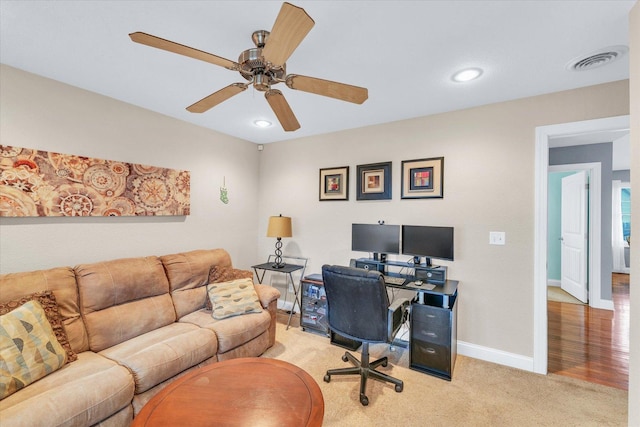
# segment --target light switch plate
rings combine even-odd
[[[505,245],[506,241],[506,233],[504,232],[491,231],[490,233],[489,240],[489,244],[494,245]]]

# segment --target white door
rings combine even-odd
[[[588,198],[587,191],[587,174],[584,170],[562,179],[561,228],[561,288],[584,303],[588,302],[587,275],[587,253],[588,231],[587,204]]]

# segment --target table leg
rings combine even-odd
[[[288,330],[290,326],[290,324],[292,317],[295,312],[295,307],[297,303],[299,309],[301,314],[301,304],[299,301],[299,290],[297,286],[296,286],[291,273],[288,274],[289,279],[291,282],[294,292],[294,302],[293,302],[291,311],[290,311],[287,325],[286,330]]]
[[[254,271],[258,280],[259,284],[262,284],[263,279],[266,272],[266,270],[264,270],[263,269],[261,277],[257,270],[258,269],[254,268]]]

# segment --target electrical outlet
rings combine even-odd
[[[490,233],[489,240],[489,244],[494,245],[505,245],[506,241],[506,234],[505,232],[501,232],[491,231]]]

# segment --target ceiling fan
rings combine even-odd
[[[279,83],[284,83],[290,88],[358,104],[362,104],[368,97],[368,90],[364,88],[317,78],[293,74],[286,74],[286,62],[314,25],[313,19],[301,8],[285,2],[282,6],[271,31],[259,30],[252,33],[252,40],[257,47],[245,50],[241,53],[237,62],[203,51],[141,32],[136,32],[129,34],[132,41],[214,64],[240,73],[247,82],[233,83],[190,105],[187,110],[193,113],[202,113],[245,90],[250,84],[257,90],[265,93],[265,98],[285,131],[294,131],[300,128],[299,123],[281,91],[271,87]]]

